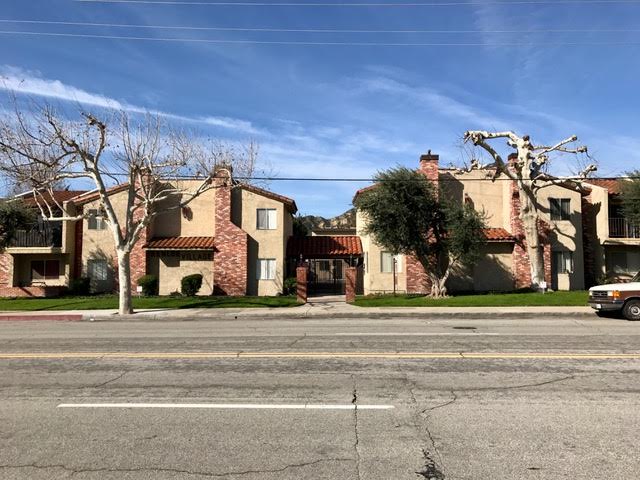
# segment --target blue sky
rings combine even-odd
[[[260,146],[260,168],[279,176],[368,178],[378,170],[401,164],[414,167],[420,154],[430,149],[441,156],[441,164],[461,163],[460,139],[466,129],[510,129],[531,135],[538,143],[550,143],[576,133],[599,162],[599,176],[614,176],[640,166],[640,150],[638,77],[640,73],[640,3],[603,4],[593,3],[509,4],[473,0],[473,5],[364,7],[229,6],[82,2],[70,0],[4,0],[0,19],[201,27],[377,30],[472,30],[476,33],[307,33],[171,30],[12,23],[1,22],[0,30],[145,37],[277,41],[405,43],[466,43],[470,46],[358,46],[186,43],[0,34],[0,74],[8,84],[35,97],[44,96],[59,102],[80,100],[96,107],[107,104],[135,111],[154,110],[203,134],[232,141],[256,140]],[[336,215],[347,209],[359,183],[272,182],[268,188],[295,198],[303,214]],[[495,33],[499,30],[619,30],[614,32]],[[553,167],[562,175],[573,169],[572,159],[561,159]]]

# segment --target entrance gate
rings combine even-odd
[[[345,270],[348,265],[344,259],[309,259],[309,274],[308,285],[309,293],[313,295],[340,295],[345,293]]]

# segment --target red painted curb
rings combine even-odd
[[[11,314],[6,315],[0,315],[0,321],[33,321],[37,320],[42,321],[42,320],[49,321],[81,321],[84,317],[80,314],[35,314],[31,315]]]

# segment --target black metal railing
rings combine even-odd
[[[640,238],[640,226],[632,225],[627,219],[623,218],[609,218],[609,238]]]
[[[57,221],[35,226],[30,229],[17,231],[13,239],[10,243],[11,247],[23,248],[36,247],[62,247],[62,223]]]

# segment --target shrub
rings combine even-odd
[[[291,295],[296,293],[297,285],[297,279],[294,277],[289,277],[284,280],[283,287],[283,295]]]
[[[188,275],[182,278],[181,283],[181,291],[183,295],[191,297],[196,295],[202,285],[202,280],[203,276],[200,274],[191,274],[193,275]]]
[[[142,292],[144,296],[153,296],[158,295],[158,277],[154,275],[145,275],[139,278],[138,278],[137,282],[138,286],[142,287]]]
[[[90,294],[90,277],[82,277],[78,278],[72,279],[69,285],[69,289],[68,294],[76,296],[86,296]]]

